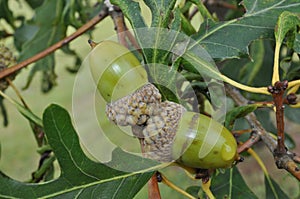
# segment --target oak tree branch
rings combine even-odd
[[[98,15],[97,15],[81,27],[75,32],[69,36],[58,42],[41,52],[19,63],[0,72],[0,79],[4,78],[20,70],[28,65],[37,61],[48,55],[53,52],[72,41],[73,40],[84,33],[91,28],[101,21],[107,16],[108,16],[108,10],[106,6],[103,6],[102,10],[100,11]]]
[[[265,144],[271,152],[273,154],[276,164],[279,169],[284,169],[291,173],[294,177],[300,180],[300,171],[294,159],[298,159],[295,153],[292,152],[287,150],[283,155],[279,156],[278,156],[276,152],[277,146],[277,141],[263,128],[261,124],[257,119],[255,113],[250,113],[245,117],[250,124],[252,128],[257,134],[260,138]],[[235,102],[238,106],[243,106],[248,104],[248,100],[242,96],[240,92],[236,89],[231,86],[226,84],[225,86],[226,92]]]

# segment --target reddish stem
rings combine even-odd
[[[256,143],[260,140],[260,136],[255,132],[255,133],[253,132],[250,138],[245,142],[238,146],[237,152],[240,154],[241,153],[248,150],[250,148]]]
[[[112,17],[118,36],[119,42],[126,47],[129,48],[127,41],[126,43],[126,37],[132,45],[140,52],[141,52],[141,50],[135,38],[134,37],[128,29],[125,22],[124,16],[121,10],[116,7],[115,7],[116,9],[110,12],[110,16]]]
[[[126,30],[126,35],[129,40],[135,48],[136,49],[141,53],[142,51],[140,47],[135,38],[130,31],[129,32],[126,26],[127,32]]]
[[[155,173],[148,182],[148,199],[161,199],[161,197],[158,185],[157,174]]]
[[[280,156],[286,153],[287,150],[286,149],[284,142],[285,137],[284,132],[284,93],[288,85],[288,82],[286,81],[281,82],[277,81],[273,86],[268,87],[269,92],[272,94],[276,110],[276,114],[277,134],[277,144],[276,153]]]
[[[58,49],[67,44],[76,38],[81,35],[94,26],[102,20],[107,16],[108,16],[108,11],[106,7],[102,7],[104,8],[100,11],[98,15],[93,18],[88,22],[81,27],[75,32],[69,36],[60,41],[41,52],[19,63],[0,72],[0,79],[1,79],[13,73],[14,73],[28,65],[37,61],[48,55]]]
[[[157,171],[150,179],[148,182],[148,199],[161,199],[159,187],[158,188]],[[132,126],[132,131],[135,136],[139,137],[139,143],[140,141],[141,150],[144,157],[145,155],[145,147],[144,140],[145,139],[141,138],[141,134],[142,128],[138,127],[139,126],[134,126],[133,128]]]
[[[109,13],[111,17],[113,20],[115,27],[115,29],[118,35],[119,42],[123,45],[128,48],[128,45],[126,41],[126,36],[125,32],[127,29],[125,25],[124,16],[121,10],[114,10]]]

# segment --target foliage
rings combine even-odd
[[[219,90],[209,89],[207,82],[212,85],[224,82],[242,90],[243,96],[253,104],[227,108],[224,126],[231,130],[241,130],[252,128],[240,120],[254,112],[266,131],[276,134],[276,129],[271,120],[273,96],[269,93],[268,86],[274,86],[276,81],[289,80],[288,93],[298,95],[300,62],[299,60],[300,38],[299,34],[300,22],[299,16],[300,4],[298,0],[266,1],[222,1],[223,8],[219,11],[212,11],[218,6],[213,4],[205,4],[201,1],[189,0],[185,1],[165,0],[144,0],[142,5],[141,1],[123,0],[111,0],[110,2],[119,8],[128,21],[133,31],[134,37],[141,52],[136,51],[137,56],[148,68],[149,77],[156,85],[166,100],[181,102],[189,109],[207,114],[207,110],[227,106],[220,101],[213,101],[214,96],[218,96]],[[6,88],[1,90],[0,106],[5,122],[7,117],[3,99],[9,99],[29,123],[39,148],[40,159],[39,166],[29,182],[19,182],[0,172],[0,197],[5,198],[82,198],[133,198],[144,186],[156,170],[161,170],[165,165],[128,153],[118,148],[114,151],[111,162],[103,163],[93,161],[80,145],[80,140],[72,122],[72,118],[64,108],[53,103],[45,109],[41,119],[28,106],[22,97],[20,103],[4,94]],[[0,17],[6,25],[0,28],[0,36],[4,43],[12,37],[16,51],[18,62],[26,61],[37,54],[69,36],[68,29],[71,27],[77,31],[91,23],[90,21],[107,7],[103,1],[67,0],[45,0],[41,1],[29,0],[17,2],[19,6],[27,6],[33,17],[28,19],[21,14],[14,12],[12,1],[0,0]],[[258,198],[245,179],[249,179],[253,173],[242,173],[237,165],[232,168],[216,170],[212,176],[211,190],[217,198]],[[41,87],[42,92],[56,92],[53,86],[64,87],[55,81],[61,75],[56,73],[57,67],[64,67],[55,60],[55,52],[39,60],[29,67],[30,72],[23,89],[28,89],[39,71],[42,75]],[[272,172],[263,168],[264,174],[264,192],[266,198],[288,198],[284,183],[272,179]],[[59,47],[65,55],[71,56],[75,62],[67,64],[75,66],[67,69],[71,76],[79,70],[82,60],[77,51],[81,46],[71,49],[68,40]],[[297,108],[300,105],[293,101],[286,109],[286,117],[297,124],[300,112]],[[200,186],[187,185],[186,191],[195,197],[206,197]],[[184,90],[184,82],[190,84],[198,99],[189,97],[189,89]],[[298,144],[286,133],[286,145],[290,149]],[[150,27],[146,24],[147,19],[142,11],[145,7],[151,11]],[[58,178],[54,178],[54,163],[57,159],[61,173]],[[159,64],[169,66],[168,71],[159,71]],[[137,46],[127,38],[128,48],[133,49]],[[117,169],[126,167],[131,168],[135,172],[126,172]],[[196,26],[192,19],[194,10],[197,14]],[[91,36],[100,26],[86,32]],[[247,140],[250,136],[243,135],[237,140]],[[197,101],[196,107],[190,104],[190,100]],[[185,78],[183,81],[178,80],[178,73]],[[25,76],[21,73],[16,73],[17,77]],[[18,123],[12,119],[10,125]],[[109,13],[114,18],[114,10]],[[258,164],[263,163],[257,157]],[[299,193],[291,197],[299,197]],[[232,100],[227,97],[227,102]]]

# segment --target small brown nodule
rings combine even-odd
[[[88,42],[92,49],[96,47],[95,46],[97,45],[97,43],[90,39],[89,38]]]

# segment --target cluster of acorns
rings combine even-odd
[[[118,43],[110,41],[103,41],[96,45],[94,43],[92,51],[88,56],[90,68],[98,89],[102,96],[107,102],[106,114],[110,121],[117,125],[132,127],[133,134],[141,140],[145,156],[159,161],[168,162],[175,161],[187,167],[207,169],[210,168],[223,168],[230,167],[237,158],[237,144],[235,139],[231,133],[221,124],[206,116],[198,113],[188,111],[180,104],[168,101],[162,101],[161,95],[156,87],[148,81],[146,70],[142,66],[135,56],[127,49]]]

